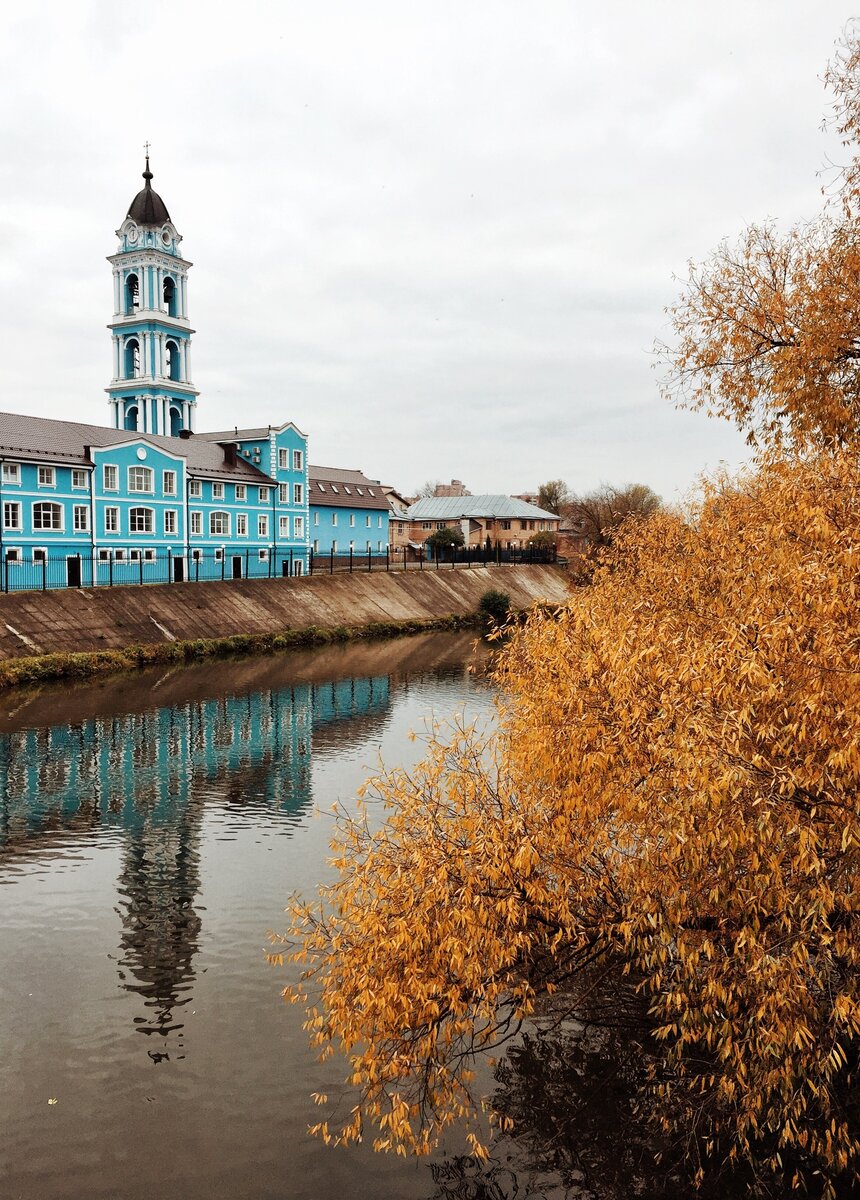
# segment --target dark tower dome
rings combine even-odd
[[[171,219],[166,206],[160,196],[152,190],[151,181],[153,177],[149,167],[149,157],[147,153],[146,160],[146,166],[143,175],[145,186],[134,198],[129,208],[127,216],[142,226],[160,226]]]

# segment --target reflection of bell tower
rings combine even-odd
[[[197,394],[190,377],[190,329],[187,306],[187,273],[192,264],[180,256],[181,237],[172,223],[164,201],[152,188],[147,142],[145,186],[132,200],[128,213],[118,232],[119,251],[108,259],[113,268],[114,298],[114,318],[109,327],[113,336],[113,370],[108,392],[114,428],[177,436],[182,428],[193,430]]]
[[[175,1020],[174,1009],[190,1001],[194,977],[193,958],[198,949],[201,920],[194,906],[200,887],[198,839],[203,810],[202,799],[181,798],[182,812],[173,812],[166,821],[157,820],[153,813],[126,825],[127,841],[117,888],[122,921],[120,970],[124,973],[124,988],[143,997],[148,1017],[134,1019],[139,1032],[165,1036],[183,1027]]]

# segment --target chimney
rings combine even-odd
[[[187,428],[182,428],[179,432],[179,438],[183,440],[189,440],[192,436],[192,431]]]

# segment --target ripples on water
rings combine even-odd
[[[336,1093],[344,1064],[317,1065],[307,1051],[300,1013],[279,998],[285,977],[264,964],[265,931],[283,926],[283,906],[292,890],[308,892],[329,873],[325,863],[332,818],[320,814],[338,800],[349,804],[381,753],[389,763],[404,763],[418,753],[407,733],[463,710],[475,717],[489,716],[491,695],[467,670],[471,638],[435,636],[384,645],[191,668],[25,697],[6,696],[0,720],[0,1070],[0,1196],[23,1200],[205,1198],[428,1197],[437,1190],[428,1167],[357,1150],[333,1152],[306,1136],[306,1126],[319,1116],[307,1097],[313,1088]]]

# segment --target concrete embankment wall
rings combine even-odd
[[[239,634],[266,634],[312,627],[359,626],[381,622],[408,622],[475,613],[484,592],[493,587],[509,594],[514,609],[523,609],[538,601],[562,602],[568,594],[567,576],[556,568],[544,566],[503,567],[363,573],[284,579],[235,581],[17,593],[0,596],[0,659],[59,653],[89,652],[165,642],[228,637]]]

